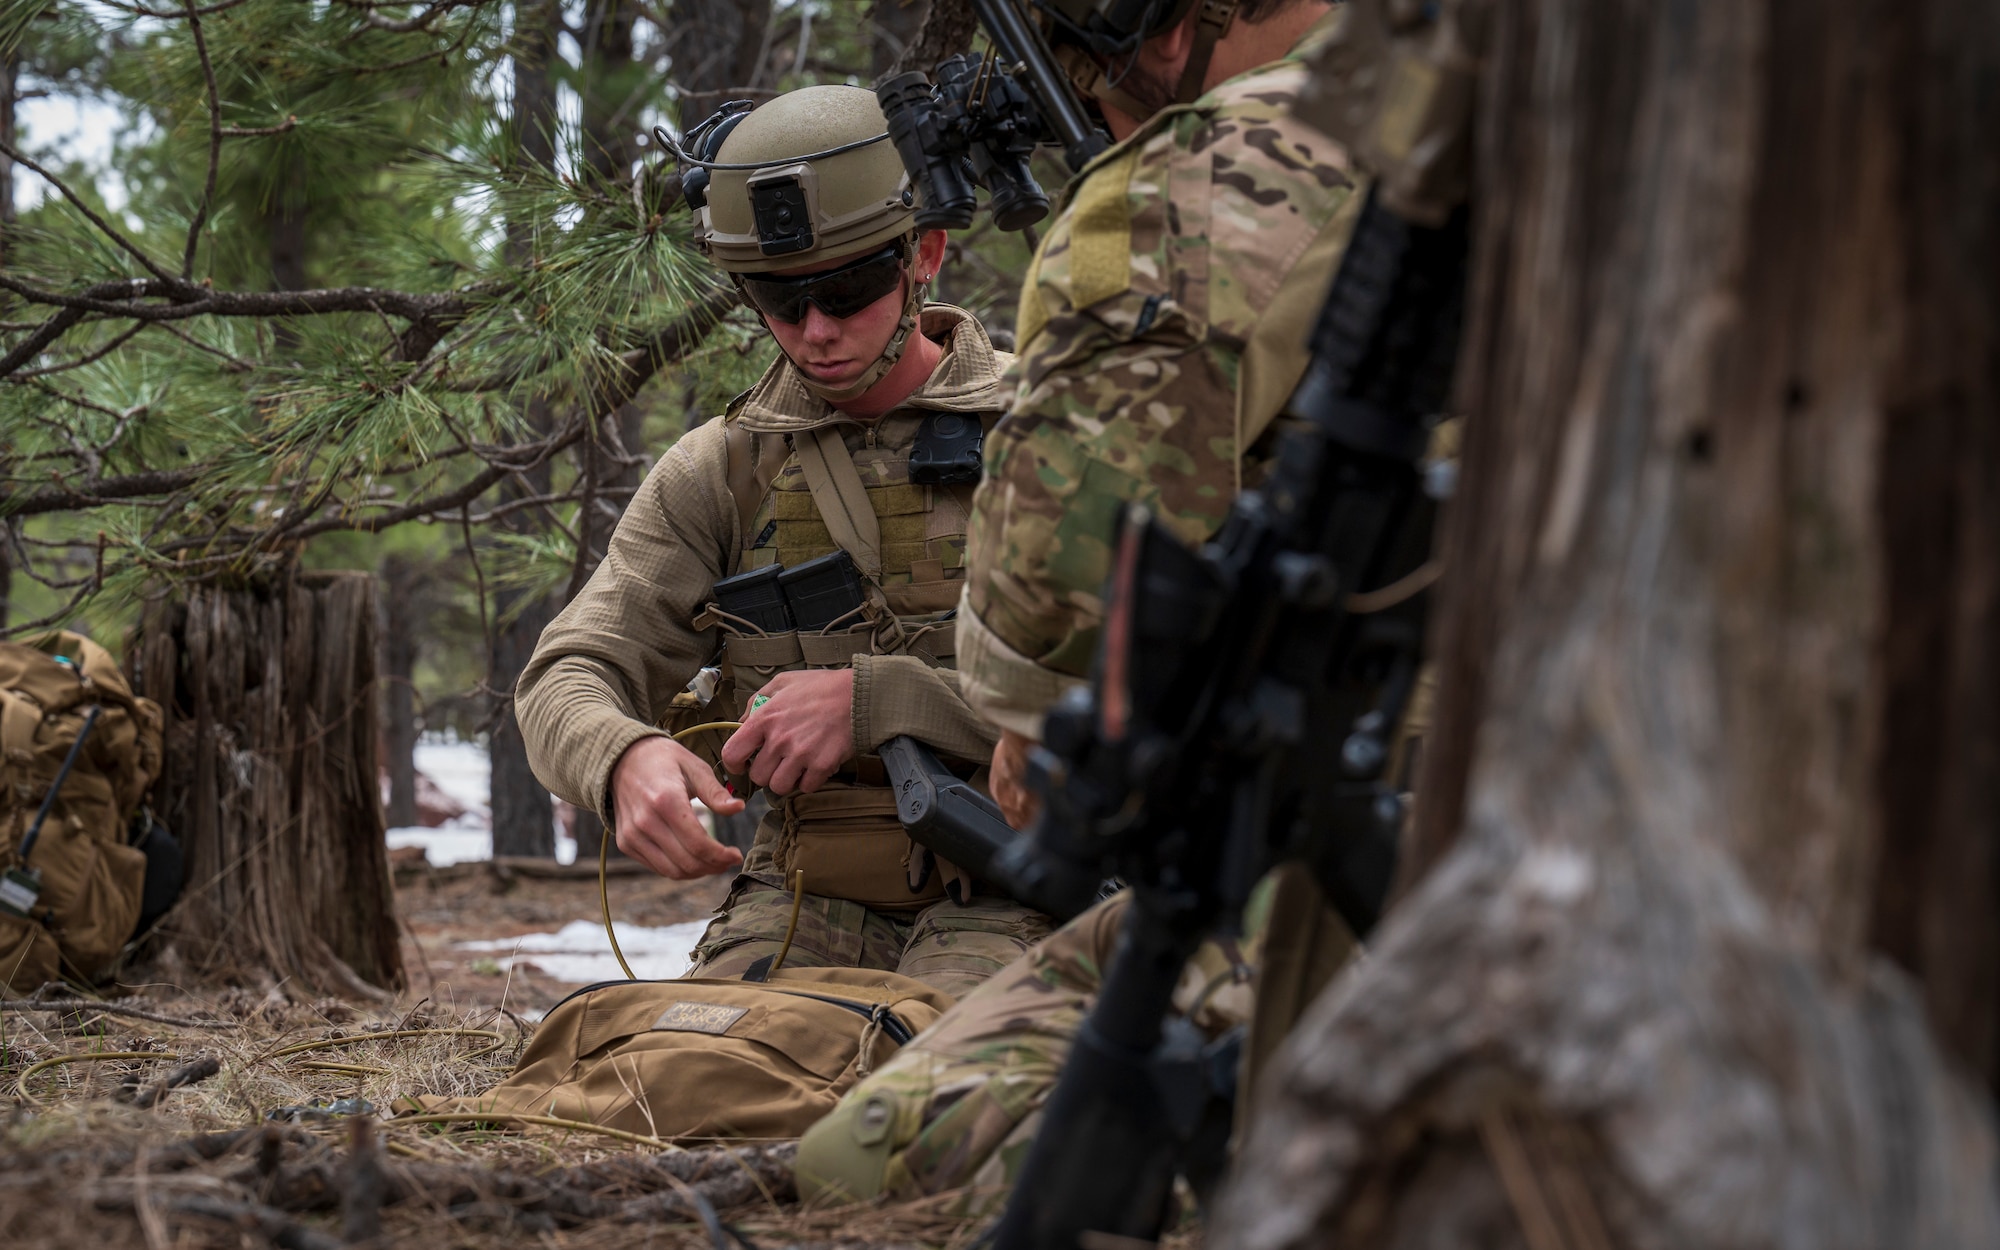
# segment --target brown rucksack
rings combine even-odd
[[[548,1013],[511,1077],[479,1097],[417,1100],[423,1110],[556,1116],[664,1138],[796,1138],[833,1108],[844,1092],[938,1017],[953,1002],[950,996],[899,974],[861,969],[799,969],[764,982],[710,979],[606,983],[580,990]]]
[[[77,634],[62,631],[30,644],[0,642],[0,871],[27,868],[39,874],[39,894],[26,920],[0,909],[0,982],[12,993],[28,993],[65,972],[84,981],[100,976],[123,948],[139,918],[147,857],[127,843],[127,829],[161,767],[163,716],[157,704],[136,696],[106,649]],[[45,822],[25,865],[15,863],[21,843],[94,704],[98,717]]]

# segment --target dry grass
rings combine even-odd
[[[427,1003],[396,1013],[361,1011],[335,1000],[296,1006],[276,996],[226,990],[213,996],[149,997],[144,1009],[191,1021],[187,1028],[90,1011],[0,1011],[0,1105],[7,1119],[0,1145],[0,1244],[23,1247],[146,1246],[148,1250],[257,1245],[335,1246],[354,1207],[368,1208],[347,1233],[374,1235],[368,1244],[443,1247],[704,1247],[716,1244],[686,1193],[701,1192],[752,1245],[961,1246],[977,1231],[942,1201],[834,1211],[805,1210],[792,1200],[783,1153],[697,1151],[671,1156],[562,1130],[449,1132],[369,1118],[369,1140],[356,1145],[351,1119],[277,1121],[271,1114],[358,1096],[385,1110],[406,1094],[478,1094],[509,1072],[533,1026],[495,1007],[439,1008]],[[391,1029],[490,1029],[503,1043],[486,1056],[468,1057],[491,1043],[481,1038],[435,1033],[279,1056],[287,1047]],[[199,1055],[220,1061],[215,1075],[160,1095],[156,1107],[141,1110],[132,1096]],[[44,1059],[138,1051],[163,1057],[71,1063],[33,1073],[23,1098],[15,1087]],[[330,1061],[347,1066],[337,1072],[309,1066]]]

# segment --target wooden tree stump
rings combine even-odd
[[[1956,0],[1755,0],[1725,5],[1503,0],[1482,108],[1479,257],[1459,393],[1470,423],[1463,490],[1447,523],[1439,714],[1421,782],[1417,880],[1358,965],[1324,994],[1273,1062],[1213,1242],[1236,1247],[1814,1248],[2000,1245],[1993,1116],[1995,917],[2000,624],[1993,568],[2000,453],[2000,163],[1990,126],[2000,68],[2000,9]]]
[[[166,763],[154,800],[158,813],[185,843],[188,893],[165,927],[167,943],[198,974],[225,977],[271,976],[292,993],[379,997],[404,983],[377,775],[376,582],[366,573],[290,572],[246,588],[192,587],[149,609],[133,657],[135,686],[167,709]]]

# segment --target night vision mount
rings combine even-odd
[[[985,56],[958,55],[941,62],[932,78],[917,70],[895,75],[876,88],[891,136],[923,203],[916,220],[920,228],[964,229],[972,223],[976,209],[975,186],[987,189],[996,226],[1009,231],[1029,227],[1048,215],[1049,198],[1030,172],[1029,160],[1038,145],[1060,146],[1070,170],[1077,171],[1110,145],[1107,137],[1094,125],[1037,26],[1025,18],[1013,0],[974,0],[974,9],[993,46]]]

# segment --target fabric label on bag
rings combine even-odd
[[[654,1031],[682,1031],[718,1035],[722,1035],[748,1012],[749,1008],[687,1001],[671,1003],[650,1028]]]

